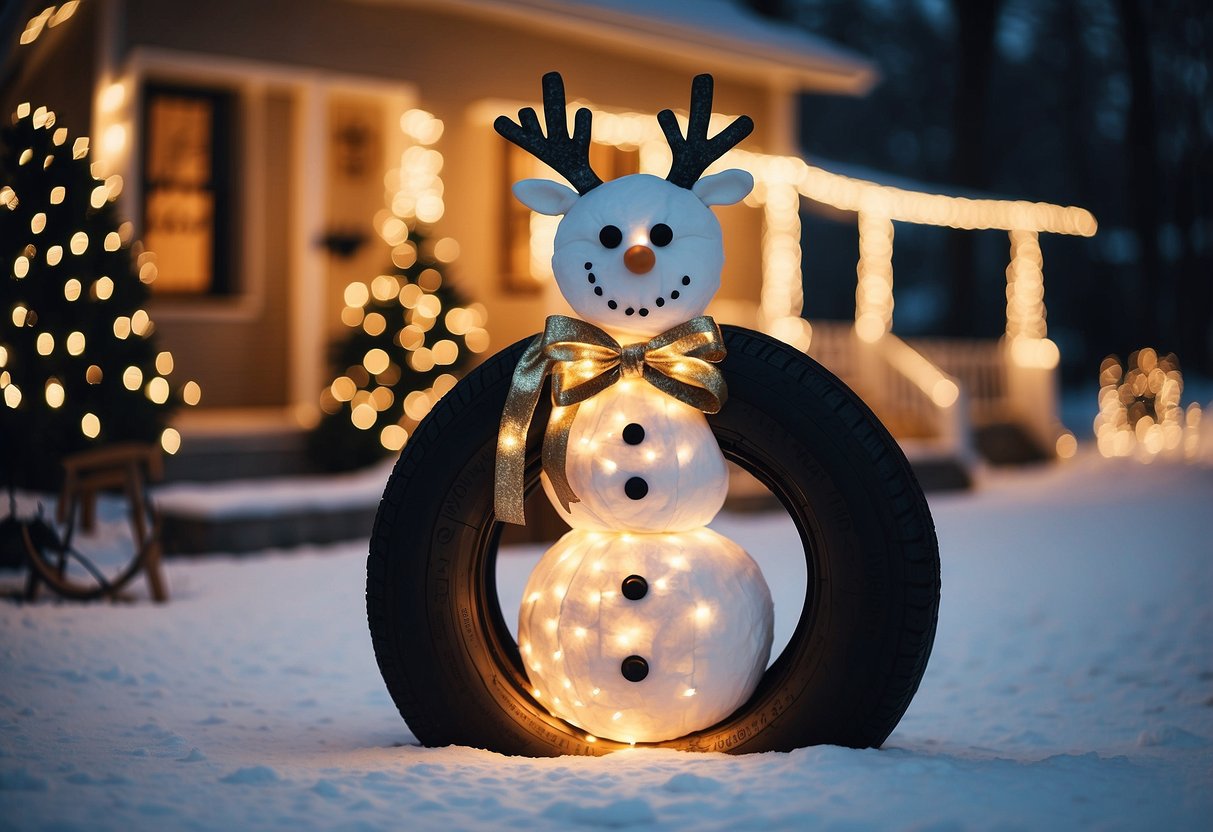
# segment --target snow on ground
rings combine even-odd
[[[172,601],[166,606],[0,602],[0,829],[509,829],[631,828],[694,829],[1020,828],[1209,829],[1213,815],[1213,468],[1162,462],[1149,465],[1082,455],[1067,466],[986,474],[976,492],[932,497],[943,561],[943,597],[936,648],[920,691],[901,724],[881,751],[821,747],[745,757],[636,750],[601,758],[522,759],[465,748],[421,749],[393,708],[375,666],[364,619],[364,543],[253,557],[168,562]],[[771,585],[782,585],[792,543],[783,517],[748,514],[723,518],[721,529],[764,555]],[[531,557],[504,555],[503,591],[522,582]]]

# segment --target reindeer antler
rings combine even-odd
[[[603,183],[590,167],[589,152],[592,113],[584,107],[577,111],[572,136],[568,136],[565,94],[562,76],[557,72],[549,72],[543,76],[543,105],[547,129],[546,138],[542,132],[534,109],[529,107],[520,110],[518,124],[503,115],[495,119],[494,126],[499,134],[549,165],[568,180],[581,195]]]
[[[674,114],[670,109],[662,110],[657,117],[672,151],[673,162],[666,180],[683,188],[691,188],[708,166],[749,135],[755,126],[749,116],[740,116],[709,141],[707,137],[713,94],[713,77],[707,73],[693,78],[687,135],[684,140]]]

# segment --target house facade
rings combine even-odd
[[[982,430],[1015,434],[1036,457],[1073,453],[1074,440],[1057,421],[1057,347],[1047,336],[1041,234],[1094,235],[1096,219],[1080,207],[948,194],[880,183],[815,166],[801,158],[795,135],[797,96],[804,91],[861,96],[877,81],[871,62],[795,28],[777,24],[730,0],[216,0],[73,0],[53,6],[30,2],[0,22],[21,35],[3,62],[3,107],[44,102],[74,134],[89,133],[99,171],[121,177],[119,204],[158,272],[150,311],[181,375],[201,382],[202,404],[182,417],[183,432],[204,432],[216,425],[308,427],[319,415],[320,394],[333,378],[328,349],[347,329],[347,289],[365,290],[376,275],[413,256],[407,225],[421,225],[459,292],[477,307],[477,349],[491,353],[541,329],[545,315],[567,311],[549,272],[554,219],[533,214],[512,197],[509,186],[520,178],[558,175],[494,133],[493,119],[540,103],[540,77],[555,68],[563,74],[572,111],[582,105],[594,112],[591,164],[604,180],[637,171],[666,175],[670,152],[654,115],[663,109],[685,110],[692,76],[708,70],[716,78],[712,133],[739,114],[752,115],[757,130],[716,165],[747,169],[757,184],[745,203],[718,209],[727,248],[722,287],[709,311],[719,321],[760,329],[810,353],[857,391],[898,438],[921,472],[936,459],[948,483],[963,485]],[[940,340],[906,343],[893,334],[895,222],[1007,233],[1006,331],[1002,338],[961,344]],[[800,210],[808,202],[858,226],[853,322],[808,321],[804,302]]]
[[[159,0],[83,0],[42,11],[33,3],[21,42],[10,57],[3,105],[11,111],[21,100],[49,105],[74,132],[93,136],[92,154],[105,171],[122,176],[121,209],[156,260],[152,317],[181,374],[201,382],[201,411],[284,411],[306,423],[315,414],[319,391],[331,378],[326,348],[342,331],[343,290],[389,268],[400,216],[427,224],[450,261],[448,272],[466,299],[484,304],[490,352],[537,331],[560,302],[533,250],[544,232],[511,197],[508,185],[520,176],[549,175],[493,132],[493,117],[539,103],[539,78],[552,68],[562,71],[570,98],[596,110],[595,166],[605,178],[659,166],[640,138],[598,137],[614,115],[618,131],[667,107],[685,110],[692,75],[709,70],[716,78],[715,109],[724,115],[750,114],[758,127],[745,146],[754,152],[791,153],[796,94],[805,90],[861,95],[876,79],[870,63],[807,34],[777,26],[728,1],[560,2],[553,0],[219,0],[205,4]],[[753,325],[760,300],[764,213],[738,205],[720,211],[728,250],[717,316]],[[429,177],[424,194],[410,193],[401,180],[416,176]]]

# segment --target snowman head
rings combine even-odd
[[[688,134],[684,139],[672,111],[664,110],[657,116],[673,152],[673,165],[667,179],[636,173],[603,184],[588,165],[591,113],[583,108],[577,112],[572,138],[567,135],[563,83],[558,73],[548,73],[543,80],[547,136],[542,135],[534,109],[520,110],[518,124],[503,116],[494,124],[501,134],[551,165],[573,184],[573,188],[546,179],[521,180],[512,189],[518,199],[537,213],[564,216],[556,233],[552,264],[558,287],[575,312],[588,322],[617,333],[648,338],[703,313],[719,285],[724,252],[720,225],[709,206],[738,203],[754,185],[750,173],[734,169],[700,178],[705,168],[750,133],[754,123],[743,115],[709,141],[706,136],[712,96],[712,76],[700,75],[693,82]]]

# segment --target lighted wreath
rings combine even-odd
[[[496,356],[460,383],[416,431],[388,485],[368,560],[368,609],[379,663],[394,699],[417,737],[428,744],[465,743],[512,753],[594,753],[640,742],[733,752],[795,747],[813,742],[879,745],[903,713],[926,667],[938,608],[938,555],[928,511],[903,455],[877,420],[845,387],[803,354],[757,333],[719,326],[703,313],[720,285],[724,257],[721,228],[710,206],[739,203],[754,187],[751,175],[735,168],[703,177],[704,171],[754,129],[745,115],[709,139],[713,79],[694,78],[686,136],[670,109],[657,115],[674,157],[667,179],[639,173],[603,183],[589,165],[591,113],[581,108],[569,135],[562,79],[552,72],[542,79],[546,135],[531,108],[495,123],[496,130],[561,173],[574,187],[539,178],[517,182],[513,194],[535,212],[560,216],[551,264],[559,289],[578,317],[550,316],[543,333]],[[804,541],[810,585],[795,635],[769,669],[774,610],[760,567],[739,545],[706,527],[723,505],[729,487],[726,455],[759,477],[790,511]],[[539,483],[571,530],[544,554],[526,584],[514,643],[496,596],[493,571],[501,523],[524,523],[523,499]]]

